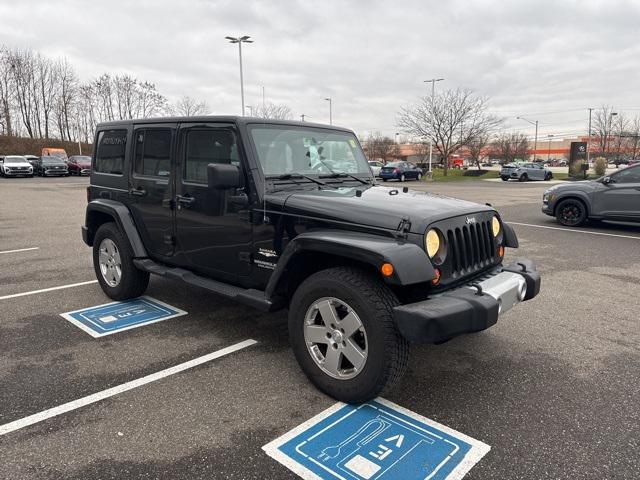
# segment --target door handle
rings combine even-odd
[[[144,196],[147,194],[146,190],[140,188],[129,191],[131,192],[129,193],[136,196]]]
[[[183,196],[179,195],[175,197],[177,201],[180,205],[187,207],[191,205],[195,202],[195,198],[191,196]]]

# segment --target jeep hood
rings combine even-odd
[[[287,213],[338,222],[343,222],[393,230],[397,229],[403,217],[408,217],[411,223],[411,233],[423,234],[429,224],[442,219],[494,209],[484,205],[438,195],[410,190],[405,194],[401,188],[391,188],[379,186],[363,187],[346,187],[335,189],[300,191],[291,194],[284,200],[283,209]],[[358,197],[357,191],[363,192]]]

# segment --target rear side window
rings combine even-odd
[[[616,183],[640,183],[640,167],[634,167],[628,167],[615,174],[612,178],[614,178]]]
[[[98,144],[93,170],[100,173],[115,174],[122,175],[123,171],[126,145],[127,130],[109,130],[99,132],[97,144]]]
[[[135,153],[135,160],[134,171],[138,174],[148,176],[169,176],[170,174],[172,131],[165,129],[149,129],[137,131],[135,135],[136,140]]]
[[[237,147],[235,135],[232,131],[225,129],[206,129],[201,130],[191,130],[187,132],[186,140],[185,159],[183,169],[183,177],[185,181],[206,184],[207,182],[207,164],[214,163],[240,165],[238,157]]]

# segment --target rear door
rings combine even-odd
[[[231,197],[238,197],[244,189],[210,190],[207,184],[207,164],[214,163],[238,165],[246,182],[246,163],[239,154],[238,137],[234,124],[181,124],[179,128],[179,150],[176,168],[176,234],[181,264],[207,275],[230,281],[249,274],[251,269],[250,259],[252,232],[247,206],[235,203]]]
[[[172,197],[173,191],[170,181],[176,131],[176,124],[153,124],[134,127],[133,136],[132,169],[130,179],[130,209],[139,232],[145,245],[151,256],[160,258],[172,256],[174,250]]]
[[[625,220],[640,221],[640,166],[628,167],[612,175],[610,183],[604,186],[604,188],[595,194],[596,211],[598,211],[605,216]]]

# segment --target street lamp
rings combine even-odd
[[[308,116],[304,114],[301,114],[300,117],[302,122],[304,122],[306,117]]]
[[[432,83],[431,95],[432,109],[433,107],[433,103],[435,91],[435,83],[444,80],[444,78],[435,78],[431,79],[422,81],[425,83]],[[432,138],[433,137],[429,136],[429,174],[432,174]],[[448,159],[443,160],[448,162]]]
[[[548,136],[547,134],[548,140],[548,163],[550,159],[550,147],[551,139],[552,139],[554,135],[550,134]]]
[[[395,143],[398,144],[398,140],[399,134],[397,131],[395,134]]]
[[[534,150],[534,161],[536,161],[537,140],[538,136],[538,119],[534,122],[529,120],[522,117],[518,117],[516,118],[527,122],[533,125],[535,125],[535,129]]]
[[[234,44],[237,43],[239,48],[239,55],[240,77],[241,99],[241,108],[242,116],[246,115],[245,114],[244,95],[243,76],[242,55],[242,43],[253,43],[253,40],[250,40],[250,37],[245,35],[241,37],[233,37],[229,36],[225,37],[229,42]]]
[[[328,97],[324,99],[329,102],[329,122],[331,126],[332,124],[332,99],[329,97]]]

